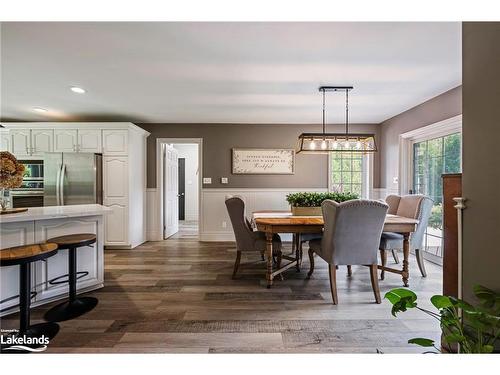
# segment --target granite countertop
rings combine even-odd
[[[19,222],[32,221],[48,219],[53,219],[71,217],[79,217],[92,216],[105,215],[109,213],[111,209],[102,205],[96,204],[85,204],[83,205],[51,206],[41,207],[31,207],[27,211],[19,213],[0,215],[0,224],[6,223]]]

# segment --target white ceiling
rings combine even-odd
[[[350,96],[351,123],[378,123],[435,96],[461,84],[461,23],[135,23],[3,23],[1,30],[1,116],[3,120],[48,121],[101,120],[105,121],[126,120],[138,122],[241,123],[318,123],[321,119],[321,97],[317,87],[326,84],[355,86]],[[328,122],[342,122],[344,113],[343,94],[328,94]],[[68,88],[73,85],[81,86],[89,92],[83,95],[74,94]],[[32,107],[43,107],[50,111],[44,115],[34,112]]]

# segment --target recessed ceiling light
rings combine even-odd
[[[40,113],[44,113],[48,112],[48,110],[40,107],[34,107],[33,110]]]
[[[76,93],[82,94],[86,93],[86,90],[82,88],[76,86],[72,86],[71,88],[70,86],[71,91],[75,92]]]

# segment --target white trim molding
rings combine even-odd
[[[433,124],[431,124],[399,135],[399,180],[397,193],[401,195],[407,194],[412,184],[412,170],[413,156],[412,147],[413,143],[430,139],[441,137],[462,131],[462,114]],[[387,193],[396,193],[394,190]]]

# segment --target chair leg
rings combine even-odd
[[[330,287],[331,291],[333,304],[336,305],[338,304],[338,300],[336,282],[336,267],[333,265],[329,264]]]
[[[399,258],[397,252],[397,250],[396,249],[392,249],[392,255],[396,264],[399,264]]]
[[[235,262],[232,276],[233,280],[236,276],[237,270],[238,270],[241,258],[241,251],[237,251],[236,259]]]
[[[415,251],[417,260],[417,263],[420,271],[423,277],[426,277],[427,275],[424,262],[423,253],[420,249],[416,249]]]
[[[309,256],[310,264],[310,269],[307,275],[307,278],[310,278],[314,270],[314,251],[311,249],[310,248],[308,252]]]
[[[381,303],[380,291],[378,281],[377,268],[377,264],[373,264],[369,266],[370,268],[370,276],[372,287],[374,294],[377,305]]]
[[[261,252],[261,260],[264,261],[265,259],[265,252],[263,249]]]
[[[381,264],[384,268],[386,266],[387,262],[387,254],[385,250],[381,249],[380,250],[381,260]],[[381,275],[380,276],[381,280],[384,280],[385,276],[385,272],[383,268],[381,271]]]
[[[347,265],[348,278],[349,277],[353,276],[352,275],[352,269],[351,265]]]

